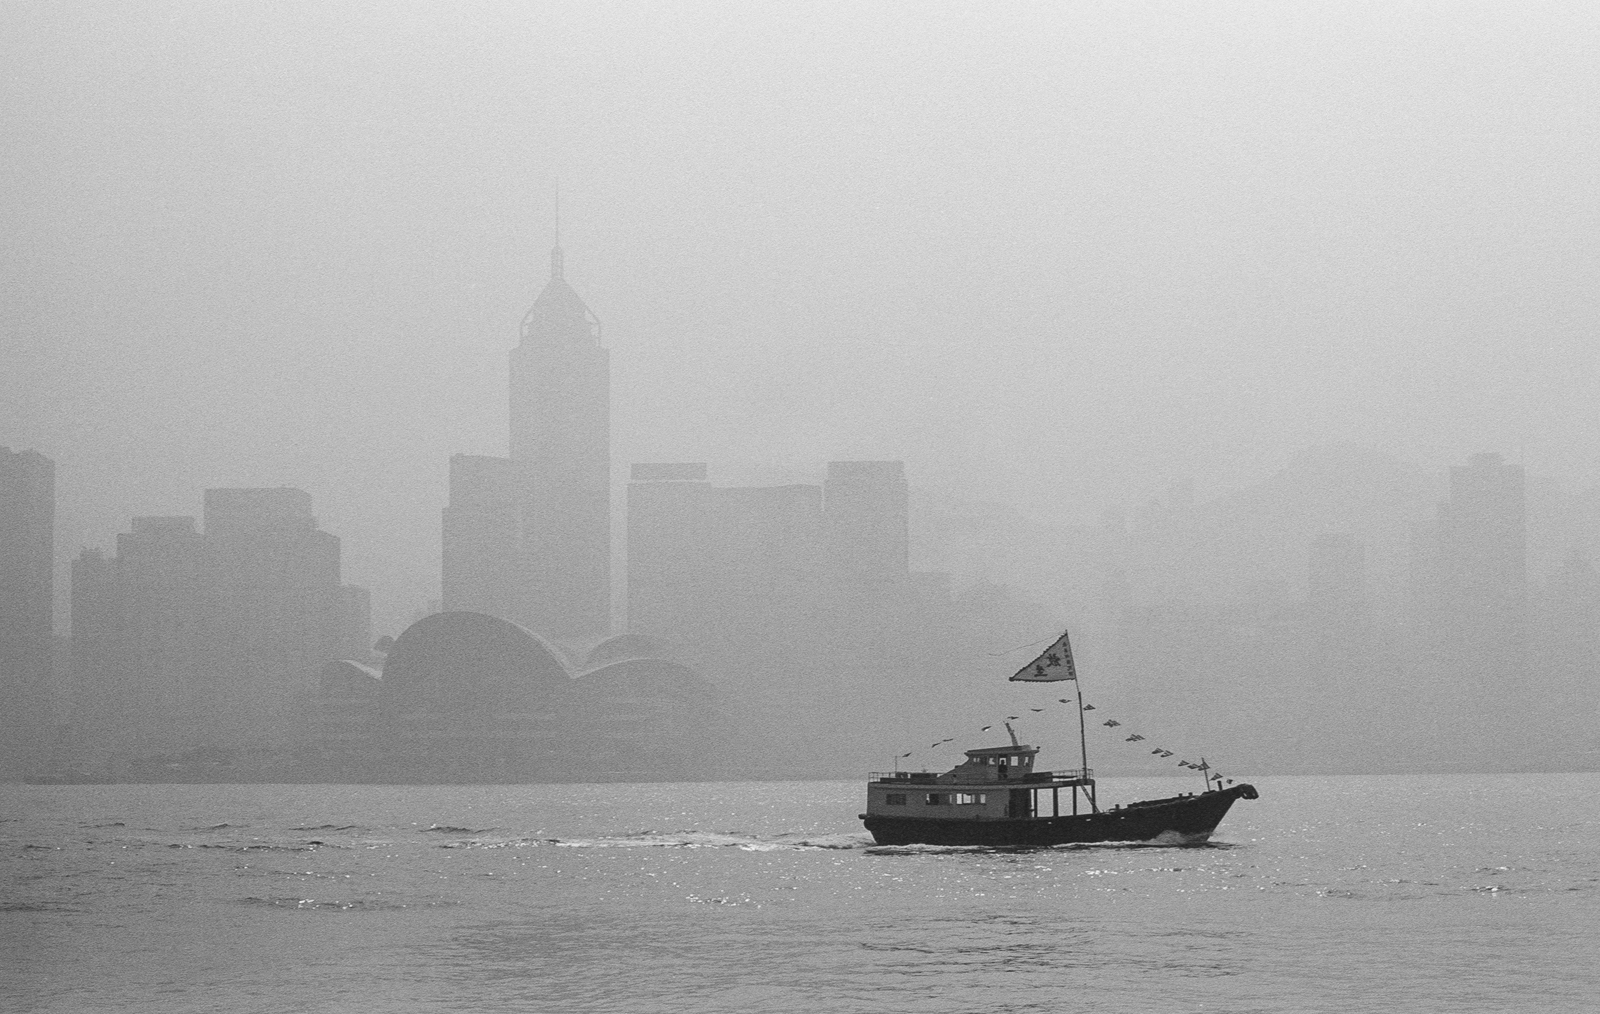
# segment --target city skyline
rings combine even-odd
[[[30,1010],[145,1009],[719,1011],[1020,1010],[1590,1010],[1600,992],[1600,850],[1600,311],[1600,4],[1371,0],[1004,4],[919,0],[212,4],[58,0],[0,4],[0,934],[0,997]]]
[[[311,493],[381,615],[407,616],[426,596],[391,606],[384,587],[433,573],[449,454],[507,454],[501,367],[517,321],[544,280],[555,176],[562,176],[569,280],[603,313],[615,359],[615,481],[632,461],[712,461],[736,483],[799,481],[818,461],[902,459],[924,489],[961,489],[1034,517],[1092,524],[1104,509],[1134,510],[1187,477],[1203,502],[1267,479],[1312,444],[1358,443],[1437,474],[1483,450],[1582,490],[1600,482],[1596,379],[1593,202],[1582,182],[1596,153],[1587,56],[1600,25],[1586,12],[1489,12],[1463,20],[1444,7],[1262,12],[1223,3],[1208,14],[1021,10],[902,19],[848,8],[783,17],[662,7],[647,26],[579,10],[496,7],[480,21],[421,11],[403,27],[378,14],[198,14],[173,20],[133,10],[98,11],[94,32],[72,11],[8,10],[17,87],[0,100],[17,172],[1,201],[9,224],[0,435],[61,460],[63,558],[109,541],[127,516],[181,513],[205,487],[295,485]]]
[[[905,546],[817,550],[836,576],[884,548],[924,604],[937,603],[975,654],[1012,639],[1012,623],[1083,625],[1085,655],[1176,653],[1202,616],[1220,631],[1208,647],[1267,681],[1266,660],[1300,645],[1290,685],[1312,695],[1317,663],[1294,638],[1367,639],[1402,672],[1521,669],[1522,649],[1579,681],[1592,560],[1600,550],[1600,368],[1591,199],[1579,181],[1595,150],[1584,56],[1600,21],[1497,14],[1465,25],[1424,3],[1412,12],[1457,43],[1409,55],[1366,44],[1395,26],[1377,12],[1220,12],[1203,22],[1103,12],[998,12],[975,34],[955,14],[916,21],[838,10],[819,15],[834,31],[786,35],[784,19],[662,8],[650,31],[577,11],[505,12],[495,28],[418,12],[414,38],[382,19],[334,25],[313,12],[163,20],[109,11],[103,33],[17,10],[19,95],[1,107],[23,154],[4,208],[14,227],[0,331],[17,352],[0,384],[0,438],[56,460],[55,630],[70,624],[66,567],[81,546],[108,546],[132,519],[184,515],[203,490],[296,488],[312,499],[350,585],[369,588],[377,632],[395,637],[434,606],[493,600],[450,585],[452,523],[514,526],[516,553],[485,536],[479,557],[518,558],[521,603],[492,610],[590,642],[623,613],[630,466],[705,462],[743,538],[780,515],[833,526],[817,470],[851,462],[899,463]],[[589,412],[581,436],[543,447],[550,420]],[[962,88],[934,52],[989,68]],[[552,201],[557,171],[569,183],[560,235]],[[162,145],[125,124],[163,123]],[[1539,75],[1493,70],[1537,57]],[[583,349],[560,370],[543,350]],[[1150,637],[1128,641],[1130,615]]]

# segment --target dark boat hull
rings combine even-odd
[[[864,823],[878,845],[908,845],[913,844],[1012,847],[1041,847],[1077,843],[1122,842],[1157,842],[1165,844],[1195,844],[1207,841],[1236,799],[1256,799],[1255,787],[1245,784],[1199,794],[1137,803],[1114,810],[1074,816],[971,820],[931,819],[863,814]]]

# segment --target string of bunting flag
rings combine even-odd
[[[1078,681],[1067,633],[1063,633],[1034,661],[1023,667],[1011,680],[1018,682]],[[1061,698],[1043,707],[1029,707],[979,727],[977,732],[988,732],[997,725],[1017,721],[1028,713],[1041,713],[1064,705],[1076,710],[1078,704],[1071,698]],[[1182,757],[1173,762],[1176,766],[1201,773],[1209,786],[1214,779],[1218,784],[1234,784],[1235,780],[1214,769],[1203,756],[1197,763]],[[1150,743],[1145,735],[1127,728],[1119,719],[1097,714],[1103,728],[1123,733],[1122,742],[1126,744]],[[956,740],[955,735],[932,742],[927,748],[912,750],[896,755],[895,766],[922,753],[938,750]],[[1149,754],[1163,761],[1176,757],[1176,751],[1151,743]],[[1046,643],[1040,641],[989,655],[999,657]],[[1100,710],[1093,702],[1084,702],[1081,709],[1085,713]]]

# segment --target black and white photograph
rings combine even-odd
[[[28,1014],[1057,1014],[1590,1014],[1600,1003],[1600,5],[1436,0],[755,3],[715,0],[208,3],[191,0],[15,0],[0,4],[0,1011]]]

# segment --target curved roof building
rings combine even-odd
[[[350,700],[369,700],[377,698],[382,685],[382,676],[380,670],[360,662],[346,659],[337,659],[326,662],[319,673],[319,693],[325,699]]]
[[[603,640],[588,652],[585,662],[586,669],[594,669],[627,659],[663,659],[672,657],[672,648],[667,642],[651,636],[635,633],[625,633]]]
[[[716,687],[687,666],[658,658],[630,658],[603,666],[579,677],[574,684],[578,699],[584,705],[613,703],[714,705],[719,692]]]
[[[441,717],[469,717],[552,712],[569,702],[573,680],[558,654],[540,638],[514,623],[485,614],[459,611],[433,614],[407,628],[389,651],[382,677],[381,710],[387,717],[419,712]]]

